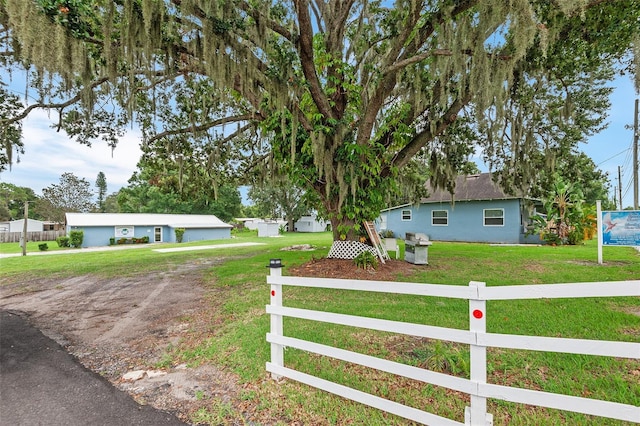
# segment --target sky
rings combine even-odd
[[[42,189],[60,183],[61,174],[71,172],[80,178],[86,179],[91,185],[91,189],[96,190],[95,184],[98,173],[102,171],[106,177],[108,194],[116,192],[123,186],[127,186],[127,182],[134,172],[141,153],[139,148],[140,132],[134,129],[129,130],[113,151],[102,141],[95,142],[92,147],[81,145],[71,140],[63,133],[58,133],[51,126],[57,117],[54,113],[50,118],[45,111],[35,110],[23,124],[23,138],[25,153],[20,156],[20,162],[14,163],[11,169],[0,173],[0,181],[33,189],[36,194],[41,195]],[[609,114],[609,125],[607,129],[592,137],[580,147],[594,162],[601,170],[609,174],[612,190],[618,186],[618,166],[622,168],[623,207],[633,206],[632,163],[632,153],[633,131],[625,126],[633,126],[634,102],[638,96],[629,77],[622,77],[611,84],[615,89],[611,96],[612,105]],[[244,194],[243,203],[247,204]]]
[[[14,152],[14,163],[9,170],[0,172],[0,182],[10,183],[21,187],[30,187],[37,195],[42,195],[42,189],[59,183],[63,173],[70,172],[80,178],[86,179],[90,184],[92,190],[96,190],[95,182],[99,172],[104,172],[107,182],[107,195],[118,191],[121,187],[127,186],[141,155],[139,146],[140,132],[132,129],[127,132],[113,151],[106,143],[100,140],[93,143],[91,147],[74,142],[63,132],[58,132],[51,127],[57,117],[57,113],[49,116],[46,111],[34,110],[23,123],[23,140],[25,153],[19,156],[19,163]]]

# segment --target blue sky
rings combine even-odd
[[[137,130],[130,130],[121,140],[117,148],[113,151],[99,140],[91,147],[81,145],[71,140],[63,133],[57,133],[50,125],[57,117],[51,117],[42,111],[35,111],[23,124],[25,154],[20,156],[20,162],[13,165],[12,170],[0,173],[0,181],[31,188],[40,196],[43,188],[59,183],[60,176],[66,172],[71,172],[91,183],[94,190],[97,175],[101,170],[106,175],[109,195],[123,187],[136,169],[136,165],[140,157],[139,143],[140,135]],[[633,205],[632,166],[632,149],[633,131],[624,126],[633,126],[634,101],[637,96],[630,77],[622,77],[612,83],[615,88],[611,98],[612,104],[609,116],[609,125],[606,130],[590,138],[588,142],[580,147],[604,172],[608,172],[613,187],[618,185],[618,166],[622,166],[623,203],[625,207]]]

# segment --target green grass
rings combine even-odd
[[[41,244],[46,243],[48,247],[47,251],[70,250],[69,248],[59,247],[56,241],[47,241],[27,242],[27,253],[38,252],[40,251],[39,246]],[[0,243],[0,254],[22,253],[22,248],[18,242],[12,243]]]
[[[306,424],[408,424],[404,420],[290,381],[278,385],[267,378],[264,365],[270,358],[270,348],[264,339],[270,325],[265,310],[269,298],[267,280],[269,258],[281,258],[286,276],[288,268],[326,255],[331,243],[331,234],[290,234],[281,238],[257,238],[252,232],[233,239],[214,243],[261,242],[262,246],[161,254],[146,248],[109,252],[23,257],[1,259],[0,283],[14,282],[21,277],[92,274],[103,276],[129,275],[178,267],[182,262],[216,258],[219,262],[204,273],[204,281],[212,293],[211,303],[220,306],[215,328],[207,339],[194,344],[177,344],[170,352],[173,362],[210,363],[225,366],[239,375],[247,389],[247,398],[272,418],[279,418],[285,423],[296,421]],[[560,247],[541,246],[515,247],[436,242],[429,250],[429,265],[404,281],[467,286],[470,281],[484,281],[488,286],[634,280],[640,279],[640,254],[629,247],[604,247],[604,265],[597,264],[597,247],[594,240],[584,245]],[[601,357],[488,348],[488,380],[493,383],[606,400],[640,406],[640,361]],[[487,302],[487,327],[489,332],[636,342],[640,342],[640,315],[640,297],[621,298],[553,299]],[[468,377],[468,346],[286,318],[284,334],[407,363]],[[468,302],[451,299],[284,287],[284,305],[463,329],[468,329]],[[403,379],[289,348],[285,353],[285,365],[460,421],[469,398],[448,390]],[[488,405],[496,424],[620,425],[625,423],[560,411],[490,400]],[[214,401],[210,409],[198,412],[198,420],[212,424],[237,421],[237,412]],[[317,250],[309,252],[279,250],[295,244],[313,244]],[[199,242],[179,246],[211,244],[215,242]]]

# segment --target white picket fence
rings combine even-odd
[[[430,284],[291,277],[282,276],[278,259],[273,259],[270,265],[270,274],[267,278],[271,293],[270,303],[266,308],[271,324],[267,339],[271,346],[271,361],[265,364],[274,379],[285,377],[423,424],[434,425],[493,425],[493,417],[487,410],[487,398],[563,410],[632,422],[640,423],[640,407],[636,406],[594,399],[511,387],[487,383],[487,347],[492,347],[640,359],[640,343],[486,333],[486,301],[498,300],[640,296],[640,281],[608,282],[487,287],[481,282],[470,282],[468,287]],[[346,350],[285,336],[283,330],[283,317],[290,317],[468,344],[470,348],[470,379],[461,378]],[[469,300],[469,330],[454,329],[287,307],[283,306],[283,286],[309,287],[465,299]],[[465,424],[322,379],[284,366],[284,347],[295,348],[458,391],[470,395],[470,406],[465,409]]]

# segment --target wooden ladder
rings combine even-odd
[[[373,222],[365,221],[364,225],[370,240],[376,251],[382,263],[385,264],[385,260],[389,260],[390,258],[387,251],[378,234],[376,230]]]

